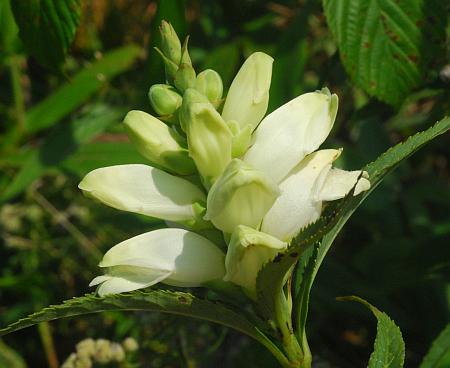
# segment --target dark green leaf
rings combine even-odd
[[[13,17],[10,4],[10,0],[0,0],[0,63],[2,59],[13,51],[16,41],[18,30]]]
[[[79,0],[30,0],[28,1],[12,1],[12,7],[16,21],[19,27],[19,34],[29,54],[33,55],[39,63],[45,66],[56,67],[64,61],[65,55],[74,38],[80,18],[81,8]]]
[[[420,368],[444,368],[450,366],[450,323],[446,327],[433,342],[428,352],[421,363]]]
[[[114,109],[109,106],[98,105],[81,118],[72,121],[67,125],[63,126],[59,126],[49,135],[44,140],[38,149],[30,152],[22,167],[0,198],[3,201],[7,200],[20,193],[24,190],[36,179],[43,175],[47,170],[56,166],[77,150],[79,146],[89,141],[94,137],[102,132],[110,125],[117,122],[122,118],[124,111],[119,109]]]
[[[405,351],[405,346],[400,329],[395,324],[384,312],[382,312],[363,299],[355,296],[337,298],[341,301],[356,301],[366,306],[374,315],[377,319],[377,333],[374,345],[374,350],[370,357],[368,368],[402,368],[404,363]]]
[[[445,39],[446,5],[441,0],[324,0],[324,7],[329,26],[336,39],[342,61],[347,71],[355,83],[371,95],[376,97],[385,102],[395,105],[400,104],[410,91],[421,83],[431,61],[436,61],[444,49],[442,45]]]
[[[92,65],[83,70],[73,77],[71,81],[60,88],[54,93],[32,108],[26,115],[25,125],[28,133],[34,133],[53,125],[82,104],[95,92],[99,89],[109,80],[128,69],[132,63],[136,60],[140,53],[140,49],[133,45],[116,49],[108,53],[101,59],[92,63]]]
[[[186,316],[213,322],[235,329],[259,341],[275,354],[281,355],[277,347],[256,327],[245,317],[243,311],[236,311],[229,306],[199,298],[189,293],[160,290],[150,290],[145,292],[137,291],[130,293],[110,295],[101,298],[88,293],[85,297],[74,298],[59,305],[51,306],[29,316],[1,330],[0,335],[2,335],[28,327],[44,321],[50,321],[63,318],[107,311],[125,310],[134,311],[154,311]]]

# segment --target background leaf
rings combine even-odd
[[[445,328],[434,341],[428,352],[421,363],[420,368],[444,368],[450,366],[450,323]]]
[[[116,49],[107,53],[100,60],[93,62],[91,66],[81,71],[68,83],[64,85],[44,100],[29,110],[26,115],[25,126],[28,133],[35,133],[54,124],[85,102],[95,92],[99,89],[109,80],[128,69],[140,54],[140,48],[132,45]]]
[[[65,55],[74,38],[78,24],[80,19],[81,9],[79,0],[31,0],[29,1],[13,1],[12,6],[13,12],[17,23],[19,27],[19,34],[28,52],[35,57],[40,64],[48,66],[56,67],[64,61]]]
[[[356,84],[361,87],[368,93],[385,102],[395,105],[400,104],[410,91],[415,88],[422,82],[425,72],[430,65],[430,61],[437,61],[444,50],[446,15],[446,6],[443,1],[435,0],[369,0],[324,0],[324,8],[329,26],[334,35],[337,42],[342,62],[347,72]]]
[[[374,345],[374,350],[370,357],[368,368],[402,368],[404,363],[405,351],[405,346],[400,329],[395,324],[389,317],[389,316],[361,298],[354,296],[347,297],[341,297],[337,300],[346,301],[355,301],[364,305],[371,310],[374,315],[377,319],[377,333]]]
[[[72,120],[69,124],[62,126],[57,126],[55,130],[43,140],[39,148],[30,152],[22,167],[0,197],[0,200],[5,201],[19,194],[27,188],[33,181],[41,176],[49,170],[62,162],[77,150],[80,145],[88,142],[107,128],[121,119],[124,114],[124,110],[104,105],[96,105],[83,116],[81,118]]]

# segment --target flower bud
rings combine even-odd
[[[154,49],[156,50],[161,57],[164,63],[165,69],[166,79],[172,82],[174,78],[178,69],[178,64],[176,64],[167,57],[164,54],[159,48],[155,47]]]
[[[169,171],[182,175],[187,175],[195,172],[195,166],[186,149],[180,145],[181,139],[176,133],[165,124],[154,117],[142,111],[133,110],[126,115],[124,122],[128,135],[139,152],[153,163]]]
[[[279,194],[279,190],[276,184],[264,174],[238,159],[233,159],[222,174],[210,189],[207,199],[207,211],[205,219],[210,221],[219,229],[227,233],[232,233],[238,225],[244,225],[257,228],[265,214],[271,207]]]
[[[160,27],[161,39],[161,44],[162,50],[165,56],[176,65],[180,64],[181,54],[181,44],[179,39],[172,25],[166,21],[162,20]]]
[[[256,278],[263,265],[275,257],[280,252],[286,249],[288,244],[270,235],[246,226],[238,225],[233,233],[228,248],[225,261],[226,274],[223,281],[230,281],[238,285],[242,286],[250,297],[256,298]]]
[[[192,66],[192,62],[189,54],[188,49],[189,36],[188,35],[185,39],[181,52],[181,57],[180,64],[186,64],[190,66]]]
[[[222,80],[219,74],[215,71],[211,69],[207,69],[198,74],[195,84],[195,89],[206,96],[208,99],[216,108],[220,105],[223,92],[223,87]]]
[[[273,59],[267,54],[260,52],[256,52],[247,58],[234,79],[230,87],[223,109],[222,116],[226,121],[235,120],[240,124],[242,128],[246,125],[250,125],[254,130],[265,114],[267,109],[269,97],[269,91],[271,79]]]
[[[169,85],[163,84],[155,84],[149,89],[148,95],[151,105],[157,114],[162,116],[171,115],[175,113],[177,109],[181,106],[182,101],[182,97],[176,92],[174,88]]]
[[[128,337],[123,340],[122,345],[126,352],[133,352],[137,350],[138,350],[139,346],[137,340],[132,337]]]
[[[194,89],[188,89],[184,94],[179,116],[181,125],[187,134],[189,153],[202,177],[206,187],[209,187],[223,171],[228,163],[231,159],[232,135],[228,127],[219,114],[207,99],[206,97]]]
[[[175,75],[174,83],[176,87],[179,91],[184,92],[186,89],[191,88],[195,86],[196,76],[195,70],[194,70],[192,66],[188,64],[182,63],[178,69]]]

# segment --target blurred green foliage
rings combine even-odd
[[[181,37],[190,34],[191,56],[199,71],[210,67],[221,73],[226,89],[245,57],[257,49],[275,57],[269,109],[274,109],[299,94],[327,86],[340,97],[339,115],[327,146],[345,148],[339,164],[346,169],[357,169],[376,158],[381,152],[416,131],[424,129],[449,112],[449,62],[437,56],[424,75],[420,73],[398,90],[393,83],[410,73],[400,65],[387,63],[390,75],[380,72],[380,82],[388,83],[394,98],[366,83],[364,62],[355,76],[340,49],[342,40],[337,36],[332,1],[325,1],[330,27],[320,1],[246,0],[211,1],[191,0],[81,1],[79,26],[74,23],[52,55],[39,47],[51,48],[55,44],[50,38],[32,42],[21,24],[29,18],[11,0],[0,0],[0,323],[1,327],[39,308],[87,292],[100,255],[116,242],[163,225],[155,220],[127,214],[86,201],[76,187],[82,176],[94,168],[116,164],[145,162],[128,142],[120,122],[127,110],[140,109],[151,113],[146,94],[151,84],[163,82],[163,66],[153,47],[159,45],[158,24],[163,18],[171,22]],[[407,161],[376,190],[342,232],[322,268],[312,292],[307,330],[317,367],[366,367],[376,329],[371,316],[359,307],[334,301],[336,296],[356,294],[370,300],[397,322],[406,341],[406,367],[417,367],[434,339],[449,321],[450,291],[450,140],[448,134]],[[142,344],[141,357],[145,367],[274,367],[278,365],[258,343],[220,327],[167,315],[117,312],[51,323],[49,335],[34,327],[6,337],[3,341],[18,354],[1,344],[0,360],[19,354],[30,367],[52,366],[56,354],[61,363],[70,353],[77,341],[89,336],[119,340],[132,334]],[[432,33],[443,39],[447,19],[431,4],[427,9],[440,25]],[[43,12],[51,1],[33,1]],[[436,54],[447,53],[442,46],[434,46]],[[415,32],[426,30],[425,24],[415,25]],[[383,68],[376,60],[370,65]],[[370,96],[392,103],[388,105]]]

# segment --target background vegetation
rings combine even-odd
[[[338,116],[328,147],[345,147],[339,166],[357,170],[392,145],[448,114],[450,73],[446,43],[449,34],[445,2],[421,0],[370,2],[361,0],[323,1],[241,1],[125,0],[60,1],[34,0],[25,6],[23,2],[0,1],[0,327],[47,305],[86,293],[101,255],[115,243],[164,224],[138,215],[125,214],[85,199],[76,187],[83,175],[94,168],[116,164],[146,162],[129,144],[120,123],[127,110],[138,109],[151,112],[146,93],[152,84],[163,82],[163,66],[153,47],[159,44],[158,26],[162,18],[171,22],[181,37],[190,34],[191,56],[198,70],[213,68],[220,73],[227,87],[246,56],[259,49],[275,57],[270,99],[270,111],[299,94],[327,86],[341,98]],[[385,181],[365,203],[343,231],[320,272],[312,294],[308,332],[317,367],[365,367],[372,348],[375,331],[374,318],[358,305],[337,302],[334,297],[354,294],[362,296],[390,315],[402,329],[406,345],[406,367],[416,367],[434,339],[449,321],[450,291],[450,140],[448,134],[416,154]],[[12,367],[57,367],[74,349],[75,344],[84,337],[105,338],[118,342],[131,335],[140,342],[139,357],[146,367],[274,367],[278,365],[258,343],[218,326],[161,314],[127,313],[107,313],[69,320],[63,320],[8,335],[0,345],[0,367],[5,360]]]

